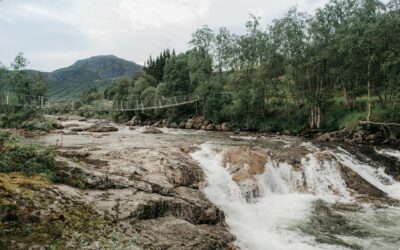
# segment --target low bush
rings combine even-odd
[[[11,173],[19,173],[25,176],[40,176],[51,182],[68,184],[75,187],[82,188],[86,187],[85,180],[85,173],[84,173],[78,169],[69,168],[62,162],[58,162],[55,158],[56,154],[54,149],[49,147],[41,147],[37,145],[21,145],[17,144],[15,138],[8,132],[0,132],[0,173],[10,174]]]
[[[49,131],[57,127],[57,122],[44,118],[39,118],[41,119],[36,119],[23,122],[20,127],[21,128],[28,130],[35,131],[33,130],[45,131]]]

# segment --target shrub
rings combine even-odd
[[[3,149],[6,143],[11,141],[11,135],[13,135],[9,132],[5,131],[0,131],[0,152]]]
[[[57,123],[55,121],[46,119],[44,118],[40,118],[42,119],[36,119],[28,121],[23,122],[20,127],[21,128],[28,130],[35,131],[33,130],[45,131],[49,131],[57,127]]]
[[[56,179],[56,173],[57,165],[55,159],[55,155],[52,149],[40,149],[36,146],[30,145],[29,146],[23,145],[15,145],[11,147],[2,150],[0,157],[0,172],[7,173],[16,172],[20,172],[24,174],[29,176],[36,175],[42,175],[46,177],[50,180],[55,181]]]

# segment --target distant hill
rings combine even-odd
[[[48,74],[47,78],[49,82],[50,91],[52,99],[64,100],[78,97],[82,92],[93,87],[95,87],[102,90],[113,84],[121,77],[125,75],[131,76],[141,70],[142,66],[130,61],[125,60],[111,55],[105,56],[97,56],[86,59],[80,60],[68,67],[56,70]]]

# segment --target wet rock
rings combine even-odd
[[[196,226],[184,220],[176,220],[170,217],[163,217],[161,218],[141,221],[137,223],[138,228],[145,237],[143,240],[143,245],[145,249],[180,249],[187,250],[191,249],[208,250],[221,249],[232,250],[237,248],[231,243],[236,239],[233,235],[229,233],[223,225],[204,225]]]
[[[265,172],[265,165],[267,161],[267,157],[266,152],[260,150],[254,149],[247,147],[240,147],[236,148],[230,150],[225,153],[224,158],[225,163],[229,165],[230,172],[233,173],[232,178],[234,181],[239,182],[250,178],[254,178],[255,175],[259,175]]]
[[[193,123],[191,119],[185,123],[185,129],[193,129],[194,127],[193,128]]]
[[[64,129],[65,128],[61,123],[57,123],[55,126],[56,129]]]
[[[110,132],[115,132],[119,130],[115,127],[111,125],[106,121],[104,121],[93,125],[86,129],[86,131],[99,133]]]
[[[230,126],[226,123],[223,123],[221,126],[221,130],[226,132],[231,131],[231,130]]]
[[[67,129],[76,127],[80,127],[79,126],[78,124],[70,123],[72,124],[68,124],[64,125],[64,128]]]
[[[74,131],[67,131],[62,133],[64,135],[77,135],[78,133]]]
[[[90,154],[91,153],[87,150],[78,150],[80,151],[74,150],[60,150],[56,152],[63,157],[74,159],[82,159],[87,158]]]
[[[320,141],[333,142],[344,142],[350,144],[390,144],[395,145],[400,141],[396,138],[390,137],[390,131],[386,131],[386,128],[382,128],[371,126],[373,127],[368,128],[368,126],[362,126],[350,131],[337,131],[320,134],[316,134],[316,139]]]
[[[155,127],[151,127],[147,126],[149,127],[145,127],[143,133],[148,134],[159,134],[164,133],[161,130]]]
[[[342,178],[343,178],[347,186],[348,187],[354,190],[360,194],[366,195],[370,197],[381,198],[386,198],[388,197],[386,193],[377,188],[366,180],[364,179],[358,174],[346,166],[340,165],[341,169]]]
[[[216,131],[222,131],[222,126],[220,125],[216,125],[215,128]]]
[[[186,127],[186,123],[185,122],[181,122],[179,125],[180,130],[181,129],[185,129]]]
[[[72,132],[81,132],[86,130],[86,128],[80,127],[74,127],[70,129]]]
[[[66,121],[69,119],[66,117],[57,117],[56,119],[59,121]]]
[[[174,122],[170,124],[170,128],[177,129],[178,127],[178,125]]]
[[[154,122],[153,127],[162,127],[163,126],[162,121],[159,121],[155,123]]]
[[[196,116],[198,117],[194,117],[191,121],[193,128],[194,129],[198,130],[202,128],[203,125],[206,126],[209,124],[205,125],[204,122],[205,124],[206,120],[203,116]]]
[[[358,228],[350,224],[348,220],[344,215],[345,213],[350,211],[353,212],[361,209],[355,205],[349,204],[329,204],[324,202],[320,200],[317,200],[314,205],[312,214],[310,222],[300,226],[300,229],[307,234],[315,236],[316,241],[322,243],[333,245],[342,246],[346,248],[353,249],[363,249],[362,247],[356,244],[349,244],[340,238],[340,235],[346,235],[353,234],[357,237],[363,236],[363,232]]]
[[[134,116],[131,120],[126,123],[127,126],[135,126],[139,125],[140,122],[138,117]]]
[[[239,148],[234,148],[226,152],[224,156],[224,161],[228,170],[232,175],[232,180],[239,184],[244,195],[248,200],[255,197],[259,196],[260,191],[257,183],[256,176],[265,173],[265,165],[267,161],[267,155],[265,151],[250,148],[248,147],[237,147]]]
[[[206,126],[206,130],[209,131],[214,131],[215,129],[215,125],[214,124],[210,124]]]

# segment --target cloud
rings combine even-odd
[[[136,0],[132,1],[126,0],[122,0],[115,10],[116,14],[119,16],[121,21],[129,20],[132,28],[140,30],[155,28],[158,29],[171,25],[176,26],[182,26],[202,18],[208,13],[209,0],[203,0],[192,1],[188,0]]]
[[[299,8],[310,12],[329,1],[327,0],[228,0],[78,0],[5,0],[0,3],[0,61],[8,65],[18,51],[23,51],[30,61],[33,68],[49,71],[61,67],[66,66],[83,57],[102,54],[112,54],[141,63],[151,54],[155,55],[165,48],[174,48],[178,51],[183,51],[187,49],[191,34],[196,29],[208,23],[214,29],[224,26],[237,33],[245,32],[244,24],[248,19],[250,13],[262,17],[264,24],[268,24],[275,18],[279,18],[291,7],[297,4]]]

